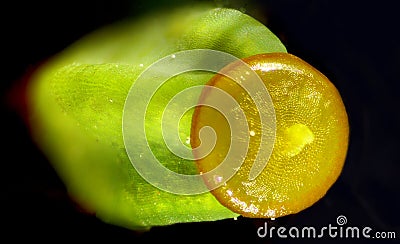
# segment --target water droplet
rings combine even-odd
[[[237,217],[235,217],[232,219],[236,221],[237,219]]]
[[[249,132],[250,136],[255,136],[256,132],[255,134],[255,131],[252,130]]]
[[[143,154],[139,154],[139,157],[142,158],[143,156]]]
[[[223,177],[221,176],[215,175],[214,178],[214,182],[217,184],[221,183],[223,179]]]
[[[108,102],[113,103],[113,100],[111,99],[108,100],[110,101]]]
[[[145,65],[141,63],[141,64],[138,65],[141,67],[143,67]]]
[[[274,216],[275,214],[275,210],[271,209],[268,209],[267,212],[267,216]]]
[[[187,137],[185,143],[186,141],[186,144],[190,145],[190,137]]]
[[[172,53],[171,58],[175,59],[177,57],[175,56],[177,55],[173,54]]]
[[[271,218],[272,221],[276,220],[274,219],[276,218]]]

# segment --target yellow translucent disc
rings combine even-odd
[[[249,130],[250,143],[242,165],[234,176],[221,186],[211,191],[224,206],[246,217],[265,218],[275,218],[298,212],[310,206],[323,197],[340,175],[346,156],[348,145],[349,128],[348,119],[344,104],[338,91],[335,87],[324,75],[307,63],[294,55],[283,53],[261,54],[243,59],[261,78],[271,97],[276,117],[276,136],[272,153],[265,167],[256,179],[250,181],[249,173],[259,149],[261,132],[260,115],[263,111],[258,111],[253,100],[255,94],[248,94],[235,82],[223,75],[215,75],[207,84],[221,89],[230,94],[238,103],[246,116]],[[199,130],[205,126],[211,126],[216,131],[217,141],[212,152],[205,157],[197,160],[197,165],[200,172],[207,172],[215,168],[221,163],[231,147],[230,128],[226,118],[215,109],[205,106],[198,106],[195,110],[192,123],[191,140],[192,147],[196,148],[200,145]],[[200,99],[203,103],[209,95],[205,89]]]

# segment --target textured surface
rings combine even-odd
[[[398,176],[400,166],[398,162],[399,134],[398,126],[400,118],[396,112],[400,103],[398,75],[400,36],[396,30],[400,19],[396,1],[375,2],[371,1],[324,1],[302,0],[296,2],[285,0],[255,0],[256,6],[250,5],[243,1],[237,5],[247,13],[258,12],[261,20],[284,42],[289,51],[311,63],[330,78],[340,91],[348,110],[351,132],[348,157],[342,174],[323,199],[304,211],[268,222],[277,227],[306,226],[325,226],[334,222],[338,215],[345,214],[352,226],[370,226],[375,230],[394,230],[400,233],[399,214],[392,210],[400,206]],[[188,1],[121,0],[116,5],[114,1],[98,0],[94,6],[93,1],[78,1],[71,0],[54,2],[36,1],[9,1],[3,3],[4,11],[14,14],[0,16],[5,24],[3,31],[3,60],[8,62],[2,72],[2,99],[3,157],[2,172],[5,191],[3,195],[4,210],[3,219],[6,224],[3,230],[5,236],[17,241],[55,241],[55,237],[72,242],[83,240],[94,242],[105,241],[138,243],[161,242],[187,243],[187,236],[191,236],[197,240],[207,242],[212,238],[216,241],[235,242],[242,237],[248,243],[288,243],[292,240],[276,238],[272,241],[256,236],[257,228],[264,225],[263,220],[243,218],[197,223],[188,223],[154,228],[143,235],[138,235],[129,230],[103,223],[94,216],[82,214],[67,196],[65,188],[46,158],[33,142],[21,116],[23,100],[22,95],[8,88],[22,88],[20,80],[39,63],[58,52],[78,37],[106,23],[129,16],[135,17],[162,7],[170,9],[172,4],[179,5]],[[298,243],[319,243],[320,240],[303,239],[294,241]],[[327,239],[325,243],[342,243],[343,239]],[[366,240],[352,240],[356,243],[373,243]]]
[[[340,95],[335,87],[324,75],[302,60],[290,54],[262,54],[243,59],[259,74],[270,94],[276,114],[276,138],[272,154],[266,166],[260,175],[255,180],[249,180],[249,172],[260,149],[261,125],[259,114],[267,112],[263,110],[257,110],[251,97],[236,83],[222,75],[217,75],[207,84],[225,90],[236,99],[246,114],[251,137],[248,151],[242,166],[238,171],[225,185],[212,191],[219,201],[234,211],[248,217],[263,218],[275,218],[299,212],[310,206],[323,197],[339,176],[346,158],[348,144],[349,128],[347,114]],[[234,143],[241,142],[244,138],[235,138],[231,143],[229,126],[221,115],[215,110],[202,106],[195,109],[192,139],[193,147],[197,147],[200,141],[198,137],[200,129],[204,126],[216,127],[219,142],[210,155],[197,161],[198,167],[204,173],[216,167],[225,158],[227,150]],[[214,96],[213,90],[207,90],[202,94],[201,101],[206,102]],[[243,79],[242,83],[251,82]],[[231,69],[236,70],[233,64]]]
[[[227,51],[239,57],[245,57],[258,53],[286,51],[276,36],[258,21],[236,10],[198,6],[150,16],[133,22],[123,22],[100,30],[84,38],[61,53],[44,65],[34,74],[29,91],[31,122],[35,140],[47,156],[64,182],[70,194],[80,206],[106,222],[134,229],[145,229],[150,227],[185,222],[209,221],[237,217],[239,213],[234,213],[220,204],[211,193],[193,196],[180,196],[158,190],[141,178],[133,168],[126,154],[122,137],[122,115],[124,102],[130,87],[137,77],[148,65],[162,57],[178,51],[193,48],[211,48]],[[212,74],[191,73],[177,76],[160,89],[159,94],[149,109],[149,119],[146,124],[150,146],[156,156],[168,168],[187,174],[195,173],[196,169],[193,162],[177,158],[163,146],[159,120],[166,99],[187,86],[206,83]],[[182,125],[183,138],[189,138],[191,116],[185,116]],[[215,36],[215,32],[234,34],[233,36]],[[252,48],[236,50],[239,44]],[[141,150],[147,145],[138,145],[137,150]],[[241,31],[246,31],[247,36],[241,37]],[[201,38],[208,42],[197,42]],[[199,26],[193,23],[204,23]]]

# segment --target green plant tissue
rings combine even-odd
[[[181,8],[147,15],[139,19],[124,20],[102,28],[84,37],[49,60],[36,71],[30,81],[28,89],[30,123],[33,137],[65,184],[71,197],[85,209],[105,222],[135,230],[146,230],[153,226],[158,226],[189,222],[210,221],[237,217],[238,215],[221,205],[210,192],[197,195],[178,195],[162,191],[148,183],[136,172],[125,151],[122,132],[122,116],[125,99],[134,81],[149,65],[163,57],[182,50],[199,49],[212,49],[226,52],[240,58],[262,53],[287,51],[276,36],[265,26],[250,16],[237,10],[200,5]],[[154,149],[154,153],[165,166],[180,173],[193,174],[197,172],[194,162],[177,158],[170,152],[162,148],[162,137],[159,120],[166,99],[156,99],[149,108],[149,120],[145,122],[148,133],[149,145]],[[213,74],[202,72],[191,72],[174,77],[160,91],[160,98],[166,98],[187,87],[204,84],[211,78]],[[191,113],[187,112],[180,123],[181,139],[190,137]],[[146,145],[137,145],[139,150]]]

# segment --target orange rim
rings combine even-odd
[[[346,156],[348,145],[349,126],[346,110],[340,95],[336,88],[324,75],[307,63],[294,55],[283,53],[273,53],[256,55],[243,59],[260,77],[268,90],[274,106],[276,118],[276,137],[273,150],[266,166],[258,177],[253,180],[249,180],[249,172],[257,153],[260,139],[260,126],[259,111],[255,110],[250,94],[244,94],[243,89],[225,76],[217,74],[206,85],[219,88],[230,94],[241,106],[246,116],[249,127],[252,132],[248,152],[241,167],[233,177],[223,185],[211,191],[222,204],[233,211],[246,217],[265,218],[275,218],[298,212],[310,206],[322,198],[337,179],[341,172]],[[229,125],[223,115],[217,111],[206,106],[197,106],[192,119],[191,138],[192,148],[200,146],[199,131],[203,126],[212,126],[216,132],[218,140],[213,151],[205,157],[196,161],[198,168],[200,172],[207,172],[215,168],[222,161],[230,147],[230,130]],[[205,89],[200,98],[201,102],[214,95],[209,90]],[[236,65],[230,64],[226,69],[234,69]]]

